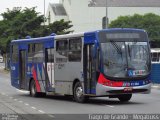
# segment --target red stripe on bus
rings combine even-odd
[[[117,87],[122,87],[123,86],[123,82],[121,81],[117,81],[119,82],[115,81],[112,81],[106,78],[105,77],[104,75],[100,73],[98,80],[98,83],[106,86]]]
[[[32,72],[34,80],[35,80],[36,88],[37,92],[38,92],[42,91],[40,89],[40,85],[37,79],[36,71],[34,67],[34,65],[32,71]]]

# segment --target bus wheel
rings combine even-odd
[[[35,81],[33,79],[30,84],[30,95],[33,97],[38,97],[38,93],[36,89]]]
[[[74,97],[75,101],[81,103],[85,102],[87,98],[86,97],[85,95],[84,97],[83,90],[82,86],[80,82],[77,82],[74,87]]]
[[[118,98],[121,102],[127,102],[131,99],[132,95],[133,94],[122,94],[124,95],[119,95]]]

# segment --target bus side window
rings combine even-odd
[[[59,40],[61,41],[56,41],[56,50],[59,55],[56,57],[56,62],[67,62],[68,56],[68,40]]]
[[[81,61],[81,57],[82,45],[82,39],[80,38],[73,38],[69,40],[69,51],[68,60],[71,62],[80,62]]]
[[[14,63],[18,62],[18,45],[12,45],[12,62]]]
[[[28,62],[32,62],[33,54],[33,44],[28,44]]]
[[[33,49],[34,53],[34,57],[33,61],[36,62],[43,62],[44,60],[44,55],[43,44],[41,43],[36,43],[35,45],[34,43]]]
[[[68,50],[68,41],[66,40],[59,40],[61,41],[57,41],[56,44],[56,50],[59,51],[63,51]]]
[[[47,54],[46,59],[47,57],[47,62],[52,63],[50,62],[54,62],[54,48],[49,48],[51,49],[47,49]]]

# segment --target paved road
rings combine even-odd
[[[116,99],[111,99],[103,97],[104,98],[92,98],[88,103],[82,104],[74,102],[71,97],[65,97],[61,96],[57,97],[53,96],[48,96],[45,98],[34,98],[30,97],[28,92],[21,91],[14,88],[10,85],[10,78],[8,74],[0,73],[0,113],[6,113],[21,114],[21,117],[26,120],[27,119],[48,119],[46,120],[53,119],[53,118],[57,120],[60,118],[64,120],[71,120],[71,118],[74,120],[76,118],[76,120],[81,120],[82,116],[79,117],[75,116],[71,115],[67,115],[67,117],[63,115],[51,115],[53,114],[104,114],[108,114],[123,113],[127,114],[137,113],[141,114],[142,113],[160,113],[160,89],[152,89],[152,90],[151,94],[139,94],[133,95],[133,97],[129,103],[121,103]],[[89,119],[87,115],[82,119]],[[33,115],[28,115],[28,114],[32,114]]]

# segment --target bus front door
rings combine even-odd
[[[46,71],[46,83],[47,91],[51,91],[50,92],[54,90],[54,48],[49,48],[47,49],[46,50],[46,55],[45,53],[46,57],[45,55],[46,61],[45,59],[46,63],[45,61]]]
[[[26,83],[26,73],[25,75],[26,71],[26,51],[24,50],[20,50],[19,55],[20,53],[19,60],[19,64],[20,62],[19,67],[19,84],[20,86],[19,85],[20,89],[25,89]]]
[[[83,61],[84,65],[83,63],[84,78],[84,84],[85,94],[91,94],[95,95],[96,93],[96,59],[94,58],[95,52],[95,48],[94,50],[95,46],[93,45],[85,45],[84,48]]]

